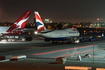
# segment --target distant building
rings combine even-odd
[[[97,18],[96,27],[100,27],[100,20],[101,19]]]
[[[44,22],[45,23],[51,23],[53,22],[49,19],[45,19]]]
[[[101,27],[105,27],[105,23],[103,21],[101,24]]]

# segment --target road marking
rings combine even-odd
[[[67,54],[63,55],[51,57],[49,58],[53,58],[64,57],[72,55],[73,54]],[[88,52],[92,52],[94,50],[87,50],[89,51],[85,51],[76,53],[74,54],[79,54]],[[94,51],[96,51],[95,49]]]
[[[40,55],[52,53],[63,51],[75,49],[76,48],[66,48],[68,49],[64,49],[52,51],[49,52],[37,53],[31,55]],[[83,48],[95,46],[97,45],[89,45],[85,46],[77,47],[78,48]]]

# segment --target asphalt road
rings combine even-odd
[[[93,70],[95,70],[94,68],[98,67],[96,66],[104,68],[104,66],[102,66],[104,62],[104,56],[105,58],[104,52],[105,54],[104,50],[105,48],[104,44],[105,46],[105,40],[101,40],[93,42],[82,42],[78,44],[73,44],[75,43],[69,44],[66,43],[62,44],[53,44],[50,42],[45,42],[42,40],[33,40],[35,41],[27,42],[29,41],[25,42],[4,42],[6,43],[0,42],[0,56],[10,55],[15,56],[22,55],[26,55],[27,57],[27,59],[18,61],[14,61],[0,62],[0,70],[7,70],[9,68],[12,70],[30,70],[31,67],[31,70],[35,70],[33,69],[40,70],[65,70],[65,66],[85,66],[94,67]],[[68,61],[64,64],[56,64],[56,58],[58,58],[59,57],[66,57]],[[91,58],[82,58],[82,61],[78,61],[76,60],[78,55],[84,56],[86,54],[90,54],[91,56]],[[94,49],[94,60],[95,64],[93,65],[92,66],[93,60],[93,47]],[[82,64],[85,63],[84,65]]]
[[[66,44],[68,43],[60,44],[53,44],[50,42],[45,42],[42,40],[33,40],[35,41],[27,42],[29,41],[25,42],[12,42],[0,43],[0,55],[11,55],[15,56],[20,55],[27,55],[27,57],[42,58],[55,58],[59,56],[61,56],[72,53],[74,52],[77,47],[79,51],[79,52],[84,51],[92,50],[93,46],[93,43],[91,42],[85,42],[77,44],[71,43],[73,44]],[[100,46],[102,47],[98,47],[99,44],[105,41],[96,41],[94,42],[94,46],[95,48],[93,49],[99,49],[104,47]]]

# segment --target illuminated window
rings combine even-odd
[[[3,25],[6,26],[8,24]]]
[[[97,33],[99,31],[94,31]]]
[[[88,31],[92,33],[94,31]]]
[[[90,32],[93,33],[93,31]]]
[[[31,26],[33,26],[32,23]]]
[[[31,34],[29,31],[28,34]]]
[[[99,32],[100,31],[96,32],[99,33]]]
[[[83,31],[86,32],[86,30]]]

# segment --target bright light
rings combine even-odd
[[[0,41],[0,43],[8,43],[5,41],[8,41],[4,39]]]
[[[34,34],[38,34],[37,30],[36,32],[35,30]]]
[[[8,41],[4,39],[0,41],[5,42]]]
[[[31,34],[29,31],[28,34]]]
[[[96,19],[99,20],[99,18]]]
[[[81,41],[77,40],[76,39],[75,43],[79,43]]]
[[[19,34],[21,34],[20,32]]]
[[[96,37],[100,37],[102,36],[98,36]]]

